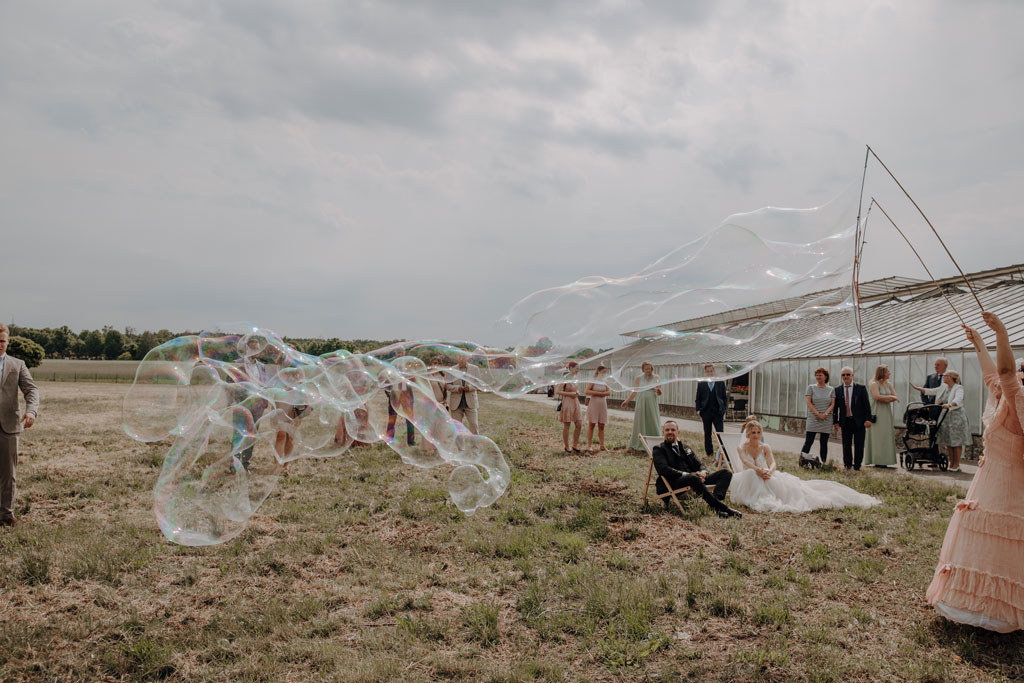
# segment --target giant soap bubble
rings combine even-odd
[[[647,388],[637,370],[641,360],[683,368],[670,381],[698,380],[703,363],[717,364],[720,376],[735,376],[808,342],[856,340],[853,266],[857,239],[857,196],[852,188],[828,204],[812,209],[765,209],[732,216],[702,237],[671,250],[650,265],[624,277],[589,277],[531,294],[513,306],[499,324],[495,337],[505,350],[467,341],[425,340],[402,342],[361,355],[340,351],[314,357],[295,350],[269,330],[239,324],[171,340],[148,353],[124,402],[124,430],[141,442],[174,438],[155,489],[157,519],[164,534],[172,541],[192,545],[218,544],[238,534],[276,485],[283,465],[299,457],[338,457],[356,442],[385,442],[404,462],[419,467],[449,466],[449,492],[454,503],[468,515],[494,502],[508,487],[510,471],[501,452],[489,438],[470,434],[438,401],[433,389],[439,365],[449,381],[462,380],[484,391],[511,398],[558,380],[565,361],[587,348],[619,347],[607,356],[611,371],[603,381],[614,390]],[[741,309],[766,302],[776,302],[752,318]],[[411,438],[395,427],[395,414],[412,424]]]
[[[270,331],[247,325],[234,325],[234,332],[216,331],[174,339],[151,350],[140,365],[135,382],[124,399],[124,429],[132,438],[149,442],[175,436],[175,442],[167,454],[155,488],[156,513],[161,530],[168,539],[188,546],[222,543],[243,531],[252,515],[275,488],[284,463],[303,457],[334,457],[346,452],[354,442],[384,441],[406,462],[419,467],[452,466],[448,484],[454,503],[467,515],[494,502],[507,488],[510,472],[501,452],[489,438],[471,434],[436,401],[427,366],[416,357],[401,357],[396,350],[383,358],[340,351],[316,357],[298,352]],[[396,438],[388,426],[388,406],[414,426],[414,439]]]

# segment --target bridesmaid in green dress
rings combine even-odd
[[[884,467],[897,464],[897,456],[894,435],[893,403],[899,400],[890,381],[890,371],[886,365],[879,365],[876,369],[874,377],[869,384],[871,409],[876,418],[875,424],[868,430],[865,448],[864,464]]]
[[[656,436],[660,434],[660,418],[658,398],[662,393],[660,386],[656,386],[660,379],[653,372],[653,365],[646,361],[641,364],[642,375],[638,376],[634,382],[634,391],[621,403],[624,410],[633,398],[637,398],[635,409],[633,429],[629,445],[630,450],[643,451],[644,449],[639,437],[643,435]],[[640,386],[647,387],[641,390]]]

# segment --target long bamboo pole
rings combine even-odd
[[[915,207],[931,229],[951,260],[954,264],[964,280],[982,311],[985,310],[972,284],[965,274],[933,225],[916,202],[884,163],[873,149],[868,145],[867,150],[879,163],[886,171]]]
[[[966,323],[942,288],[937,284],[936,280],[919,254],[907,237],[876,199],[872,196],[869,211],[871,205],[877,206],[908,245],[923,267],[931,280],[938,287],[940,292],[952,309],[962,324],[966,325]]]

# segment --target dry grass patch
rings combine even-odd
[[[957,627],[936,617],[922,599],[957,491],[891,472],[802,472],[787,453],[779,457],[786,471],[840,480],[885,501],[879,508],[774,516],[749,513],[741,520],[719,520],[698,500],[688,500],[683,514],[639,505],[648,460],[625,453],[629,424],[614,420],[606,436],[611,452],[565,457],[553,412],[545,405],[484,397],[481,426],[503,448],[512,466],[512,486],[494,506],[467,519],[447,500],[444,471],[410,468],[383,447],[366,448],[334,460],[295,462],[245,533],[222,546],[186,549],[163,540],[152,517],[152,487],[167,444],[136,444],[119,432],[121,385],[42,383],[43,418],[24,438],[19,480],[20,524],[0,533],[0,680],[417,680],[552,681],[642,679],[843,681],[858,680],[982,681],[1024,678],[1024,638]]]

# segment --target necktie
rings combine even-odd
[[[852,417],[852,385],[846,385],[846,417]]]

